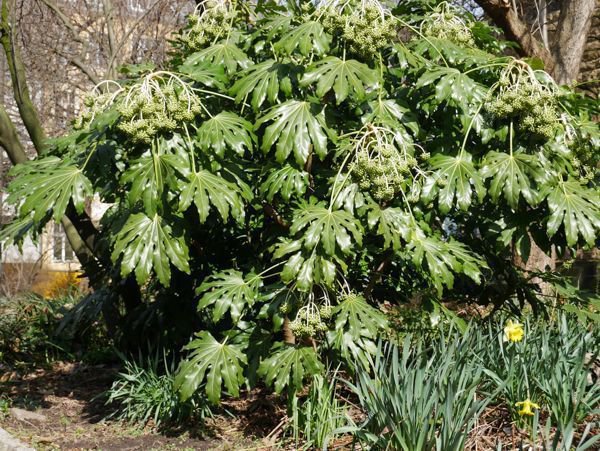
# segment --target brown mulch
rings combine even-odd
[[[57,362],[47,369],[37,369],[23,376],[12,372],[9,379],[5,373],[0,387],[0,396],[11,399],[13,407],[34,411],[46,417],[46,421],[40,422],[19,421],[10,415],[0,415],[0,426],[37,450],[187,450],[268,449],[274,442],[271,437],[264,441],[259,441],[271,432],[281,419],[283,409],[272,396],[264,396],[259,393],[251,393],[242,401],[237,401],[224,406],[223,413],[208,421],[205,428],[196,428],[192,425],[180,430],[169,430],[158,433],[150,427],[143,429],[119,422],[104,420],[111,413],[99,396],[109,388],[117,372],[117,367],[104,365],[88,366],[82,364]]]

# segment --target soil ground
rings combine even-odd
[[[14,375],[0,385],[0,394],[11,399],[13,407],[34,411],[46,417],[46,422],[20,421],[7,414],[0,413],[0,426],[19,439],[38,450],[204,450],[271,449],[277,439],[277,426],[284,414],[283,408],[275,403],[272,397],[252,393],[242,402],[232,402],[223,408],[236,416],[234,420],[225,413],[210,419],[202,430],[193,426],[181,430],[156,433],[150,428],[141,429],[124,423],[104,419],[111,412],[99,397],[110,385],[117,371],[115,367],[102,365],[92,366],[59,362],[46,369],[38,369],[23,376]]]
[[[206,422],[205,427],[191,425],[181,429],[156,432],[151,426],[143,429],[120,422],[104,420],[111,412],[100,395],[109,388],[118,370],[116,366],[102,365],[91,366],[75,363],[56,362],[46,369],[33,370],[22,375],[5,373],[0,375],[0,400],[10,398],[13,406],[42,414],[47,421],[37,422],[20,421],[5,413],[0,404],[0,426],[19,439],[39,451],[60,450],[103,450],[107,451],[144,450],[181,450],[248,451],[252,450],[295,449],[294,443],[282,438],[286,423],[285,406],[281,399],[272,394],[258,390],[246,393],[237,400],[232,400],[224,403],[220,412]],[[466,449],[481,451],[495,450],[498,441],[502,442],[505,450],[519,449],[518,445],[527,435],[526,431],[517,429],[510,420],[507,409],[497,406],[489,406],[480,417],[466,444]],[[351,437],[341,437],[333,443],[332,449],[350,449]],[[598,427],[590,431],[591,435],[600,434]],[[360,420],[360,413],[354,420]]]

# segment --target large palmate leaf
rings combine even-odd
[[[9,187],[9,196],[6,201],[10,204],[17,205],[22,201],[19,210],[21,217],[33,213],[33,221],[38,222],[51,211],[53,218],[57,221],[61,220],[67,207],[71,201],[79,213],[83,212],[85,199],[93,194],[91,183],[78,167],[67,162],[62,162],[59,158],[52,156],[14,166],[10,173],[14,178]]]
[[[230,396],[239,396],[240,387],[244,382],[243,367],[248,362],[241,345],[229,344],[227,338],[222,342],[217,341],[209,332],[204,331],[197,334],[195,339],[183,348],[192,351],[190,355],[180,366],[175,378],[174,387],[179,393],[182,400],[186,400],[192,396],[206,377],[205,391],[208,398],[214,404],[219,403],[223,384]]]
[[[234,44],[228,41],[224,41],[213,45],[191,55],[186,59],[183,65],[188,73],[193,73],[199,67],[213,67],[222,65],[228,74],[233,74],[239,69],[245,69],[252,63],[247,55]]]
[[[399,251],[402,247],[401,239],[406,240],[409,235],[410,230],[412,230],[411,223],[412,216],[408,213],[397,207],[390,207],[383,209],[378,205],[374,205],[368,215],[368,222],[370,227],[374,229],[377,225],[376,233],[384,238],[384,248],[392,248]]]
[[[176,154],[164,153],[159,147],[137,159],[132,162],[130,167],[125,172],[121,178],[121,182],[130,186],[128,194],[129,205],[133,205],[141,199],[148,215],[155,213],[157,205],[160,200],[162,195],[166,188],[171,187],[176,188],[178,178],[174,176],[174,170],[184,174],[189,171],[189,164],[186,158]]]
[[[571,246],[576,245],[580,234],[588,245],[593,245],[597,236],[597,232],[600,228],[600,196],[597,190],[584,187],[579,182],[572,180],[557,181],[556,185],[547,187],[545,191],[550,212],[550,217],[547,224],[547,232],[550,237],[556,234],[562,223],[564,227],[567,243]]]
[[[370,356],[377,352],[377,346],[374,339],[362,336],[357,337],[346,329],[337,328],[327,332],[327,339],[330,346],[339,352],[342,358],[349,362],[359,362],[367,367]]]
[[[215,65],[211,66],[200,64],[194,60],[187,60],[184,64],[179,67],[179,71],[184,74],[189,78],[206,86],[223,90],[225,89],[225,85],[227,81],[227,77],[225,76],[224,67],[220,65]]]
[[[302,389],[304,379],[316,374],[322,373],[324,368],[313,348],[304,346],[292,346],[281,344],[276,344],[270,356],[261,363],[258,372],[260,376],[264,377],[267,384],[272,385],[277,393],[281,393],[286,386],[291,390],[296,392]]]
[[[224,111],[202,123],[197,132],[197,142],[200,148],[205,151],[213,150],[218,156],[223,157],[227,148],[234,150],[238,155],[243,156],[245,150],[252,150],[256,138],[253,132],[253,124],[234,113],[226,111]]]
[[[277,148],[275,154],[277,161],[281,163],[285,161],[293,150],[297,164],[304,166],[312,149],[319,157],[324,158],[327,153],[327,137],[324,130],[325,126],[321,113],[315,114],[315,105],[304,101],[291,100],[273,108],[270,112],[260,118],[257,123],[257,127],[263,124],[271,122],[266,128],[262,141],[262,150],[266,153],[273,147]]]
[[[259,275],[252,273],[247,274],[245,277],[241,272],[233,270],[226,270],[212,275],[197,288],[197,293],[202,294],[198,306],[198,311],[212,305],[212,317],[215,322],[219,321],[228,310],[232,319],[237,324],[246,306],[252,306],[257,300],[259,296],[258,290],[262,285],[262,279]]]
[[[117,261],[122,254],[121,273],[124,277],[135,270],[136,279],[140,285],[146,281],[153,269],[162,285],[169,286],[171,274],[170,262],[181,271],[188,273],[190,272],[188,261],[188,249],[183,236],[174,236],[170,225],[161,217],[156,214],[151,218],[142,213],[138,213],[129,216],[126,222],[116,235],[114,249],[112,255],[113,261]]]
[[[413,263],[424,270],[426,275],[433,283],[441,295],[444,285],[451,289],[454,284],[454,273],[463,273],[476,282],[480,282],[481,268],[487,268],[487,264],[467,249],[465,245],[454,240],[443,241],[436,236],[427,236],[420,228],[416,227],[411,234],[407,248],[412,252],[412,259]]]
[[[331,41],[331,36],[326,33],[323,27],[319,22],[311,21],[302,24],[292,29],[281,37],[281,38],[275,45],[275,50],[284,52],[291,55],[297,48],[301,54],[307,56],[311,53],[319,55],[326,53],[329,49]]]
[[[243,190],[235,184],[228,181],[206,170],[199,170],[190,174],[186,179],[180,181],[180,188],[181,192],[179,200],[179,208],[182,212],[188,209],[193,201],[199,213],[201,223],[206,221],[210,212],[211,206],[217,209],[223,220],[226,222],[230,215],[239,222],[243,221],[245,215],[244,206],[244,195]]]
[[[287,202],[294,196],[300,197],[305,194],[309,181],[309,174],[290,165],[287,164],[279,169],[273,170],[262,184],[260,188],[260,191],[270,203],[277,193]]]
[[[343,296],[340,303],[334,308],[332,313],[335,318],[335,326],[336,330],[347,330],[356,340],[362,336],[373,338],[377,337],[380,332],[386,328],[387,324],[387,319],[383,313],[370,305],[363,296],[355,293],[350,293]]]
[[[26,238],[36,239],[38,234],[43,230],[43,225],[33,221],[31,214],[23,217],[18,217],[0,227],[0,244],[4,249],[13,244],[18,246],[20,251],[22,252],[22,246]]]
[[[480,174],[475,168],[472,162],[472,156],[466,152],[462,152],[455,156],[438,154],[431,158],[430,163],[432,168],[435,172],[423,189],[423,199],[426,200],[432,199],[437,192],[440,209],[443,213],[447,212],[453,207],[455,198],[460,209],[465,210],[472,204],[473,190],[475,190],[480,202],[485,194],[485,189]],[[438,194],[438,185],[442,185],[441,186]]]
[[[338,105],[350,96],[353,100],[362,100],[368,91],[376,89],[379,82],[379,76],[377,72],[366,65],[355,60],[344,60],[334,56],[330,56],[323,59],[311,66],[302,78],[300,82],[300,86],[306,86],[317,83],[316,94],[320,97],[324,97],[327,93],[333,89]]]
[[[416,117],[412,112],[409,107],[391,99],[385,99],[379,98],[368,102],[369,110],[362,118],[363,123],[371,123],[382,124],[394,129],[404,127],[410,130],[415,134],[419,134],[419,126]]]
[[[532,184],[531,178],[538,176],[540,171],[539,159],[533,155],[528,155],[521,152],[507,153],[491,151],[487,154],[484,160],[480,173],[484,179],[492,178],[489,191],[492,198],[495,202],[502,192],[508,204],[515,210],[518,206],[520,195],[522,195],[529,205],[536,206],[538,199],[538,194]]]
[[[278,99],[280,91],[287,95],[291,95],[291,89],[292,85],[289,76],[291,69],[289,65],[283,64],[272,59],[270,59],[261,63],[251,66],[240,74],[238,79],[230,90],[231,95],[235,96],[235,100],[239,103],[249,98],[252,106],[257,111],[266,99],[272,104],[276,103]]]
[[[281,273],[281,278],[284,283],[289,283],[295,280],[295,288],[303,292],[309,292],[312,288],[314,284],[321,284],[329,287],[333,287],[336,274],[336,266],[333,261],[325,257],[313,254],[306,258],[300,250],[290,257],[284,266]],[[292,252],[286,244],[278,247],[274,257],[278,258],[283,255],[287,251]],[[296,246],[296,250],[300,248],[300,241],[294,241],[291,245]],[[340,266],[345,267],[345,263],[337,257],[336,260]]]
[[[363,296],[353,293],[343,295],[340,303],[332,311],[335,321],[335,328],[327,333],[327,337],[330,344],[334,349],[338,350],[344,359],[360,361],[368,364],[368,358],[376,349],[375,341],[387,327],[387,320],[384,314],[376,308],[371,306]]]
[[[458,106],[465,112],[470,112],[474,104],[480,104],[484,99],[487,93],[486,88],[458,70],[450,67],[440,67],[435,69],[426,71],[419,79],[416,84],[417,89],[435,83],[435,93],[434,97],[438,103],[446,101]]]
[[[294,219],[290,228],[290,233],[294,235],[303,230],[302,241],[303,247],[309,251],[318,246],[330,256],[336,256],[337,251],[346,254],[352,253],[352,244],[362,245],[362,228],[358,219],[344,210],[332,210],[325,207],[321,204],[303,202],[294,213]]]

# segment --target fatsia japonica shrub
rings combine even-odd
[[[374,0],[251,2],[216,0],[202,3],[175,41],[171,65],[160,70],[130,67],[121,80],[103,82],[90,94],[71,134],[54,141],[49,155],[14,168],[9,198],[18,208],[18,218],[2,232],[10,240],[40,231],[46,222],[83,210],[86,199],[94,195],[110,205],[91,245],[105,272],[94,275],[100,288],[76,311],[81,315],[127,311],[122,330],[145,324],[143,337],[188,337],[176,383],[184,399],[203,389],[213,403],[261,380],[278,391],[296,392],[307,378],[333,363],[367,360],[378,338],[387,334],[388,322],[379,305],[418,299],[431,303],[445,299],[518,306],[541,303],[534,280],[514,262],[527,260],[534,241],[542,250],[559,252],[595,244],[600,226],[600,214],[595,174],[600,133],[592,120],[598,105],[521,60],[503,55],[504,46],[487,26],[444,3],[431,10],[410,2],[391,9]],[[122,286],[135,286],[142,299],[134,306]]]

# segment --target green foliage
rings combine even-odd
[[[475,395],[483,374],[481,368],[465,359],[469,342],[454,335],[452,345],[438,344],[431,356],[420,347],[413,348],[410,337],[406,338],[401,347],[389,346],[385,349],[380,347],[376,356],[367,368],[359,370],[356,384],[349,384],[358,397],[362,408],[368,413],[367,421],[354,431],[358,439],[373,447],[404,450],[456,450],[464,447],[468,433],[488,401],[478,400]]]
[[[362,100],[368,91],[374,90],[377,86],[378,82],[378,74],[366,65],[354,60],[343,60],[336,57],[327,57],[316,63],[308,70],[300,81],[300,86],[307,86],[316,83],[316,94],[320,97],[324,97],[330,90],[334,91],[337,104],[343,103],[349,96],[355,100]]]
[[[403,2],[394,10],[375,0],[304,2],[233,2],[218,0],[202,3],[175,40],[172,57],[160,71],[148,65],[126,68],[122,80],[100,83],[89,96],[73,133],[49,143],[49,154],[15,169],[9,200],[16,213],[14,222],[0,232],[0,239],[19,242],[28,233],[35,237],[47,223],[83,209],[84,201],[93,194],[111,205],[99,228],[84,236],[100,268],[89,276],[100,290],[75,311],[116,317],[124,343],[134,335],[178,340],[161,346],[183,346],[196,331],[175,384],[186,400],[201,386],[213,403],[225,392],[235,397],[244,383],[252,387],[262,378],[279,392],[300,390],[304,380],[331,364],[349,369],[351,360],[367,361],[387,327],[379,312],[379,304],[418,297],[524,307],[526,302],[541,311],[546,301],[532,274],[524,274],[514,261],[515,249],[525,261],[534,243],[548,254],[554,248],[561,257],[581,246],[594,246],[600,226],[595,150],[600,139],[594,103],[524,61],[504,56],[504,46],[485,23],[474,23],[471,15],[447,4]]]
[[[123,368],[105,394],[106,398],[106,404],[112,406],[115,410],[109,417],[139,424],[142,428],[151,420],[155,428],[169,424],[182,423],[192,419],[196,422],[202,422],[211,412],[205,400],[197,393],[191,398],[182,401],[174,389],[174,364],[168,364],[165,355],[161,360],[156,353],[153,357],[149,357],[144,361],[126,360]]]
[[[287,386],[290,391],[296,391],[302,388],[305,378],[321,373],[323,370],[323,366],[313,348],[304,346],[297,346],[277,345],[270,357],[262,362],[258,371],[259,375],[265,378],[265,382],[273,387],[277,393],[281,393]]]
[[[298,449],[299,438],[302,437],[303,444],[302,449],[326,449],[329,440],[335,431],[352,423],[345,407],[338,398],[334,381],[329,381],[321,375],[315,375],[306,398],[301,401],[297,398],[293,398],[291,421],[291,426],[296,445]]]
[[[85,199],[92,194],[92,185],[80,169],[75,165],[55,157],[50,157],[42,161],[34,161],[11,169],[11,174],[15,179],[10,188],[10,197],[6,200],[10,203],[18,203],[22,201],[19,211],[24,217],[33,212],[33,221],[40,222],[50,211],[53,218],[58,221],[62,217],[71,201],[78,211],[82,213]]]
[[[178,237],[173,235],[170,225],[162,218],[156,214],[151,218],[142,213],[138,213],[129,217],[127,221],[117,235],[112,257],[115,262],[122,253],[121,272],[125,275],[135,270],[136,280],[141,284],[147,280],[152,269],[156,272],[157,277],[161,283],[168,285],[171,277],[171,263],[180,270],[186,272],[190,271],[188,263],[188,249],[182,237]]]
[[[217,341],[209,332],[200,332],[184,349],[192,351],[188,359],[182,362],[174,382],[174,388],[179,391],[182,402],[193,397],[206,373],[206,381],[205,390],[208,400],[215,404],[219,402],[221,396],[222,384],[224,384],[227,391],[233,396],[238,396],[240,387],[244,381],[242,365],[246,364],[246,358],[239,345],[228,344],[226,339],[221,342]]]
[[[483,323],[471,323],[464,333],[443,327],[437,337],[407,334],[398,345],[381,343],[366,366],[357,361],[355,382],[348,382],[348,386],[357,395],[366,418],[360,426],[340,427],[334,434],[352,433],[361,444],[378,448],[455,450],[464,449],[469,434],[486,405],[490,405],[491,410],[507,409],[513,421],[530,436],[521,440],[521,449],[541,442],[546,449],[590,449],[599,439],[592,434],[600,400],[600,387],[594,379],[600,340],[597,328],[592,324],[583,325],[562,314],[553,320],[531,318],[524,322],[522,340],[506,341],[504,327],[508,324],[499,317]],[[520,403],[529,399],[534,405],[530,413],[521,412]],[[543,425],[539,418],[548,418]]]
[[[253,305],[258,299],[258,291],[262,284],[262,280],[260,276],[251,273],[245,277],[239,272],[230,270],[222,273],[214,274],[198,288],[198,292],[204,293],[198,304],[198,309],[201,310],[209,306],[214,304],[212,314],[213,321],[219,321],[223,316],[228,309],[232,319],[237,324],[245,308]]]

